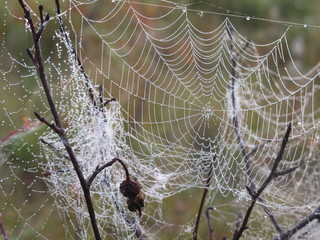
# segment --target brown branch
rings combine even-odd
[[[38,34],[35,28],[33,21],[31,17],[30,11],[28,7],[25,3],[24,0],[19,0],[19,2],[24,11],[26,20],[27,20],[30,27],[34,42],[34,50],[35,52],[33,56],[31,52],[29,49],[27,52],[35,66],[40,79],[42,84],[53,116],[56,124],[59,127],[61,127],[60,119],[59,119],[55,105],[52,98],[51,93],[45,73],[42,58],[41,50],[39,42],[40,36],[45,26],[44,22],[40,25],[39,29],[42,29]],[[48,17],[48,21],[49,19],[49,15],[47,15]]]
[[[279,164],[282,159],[284,151],[286,147],[289,137],[291,130],[291,123],[289,123],[284,137],[278,154],[275,160],[271,170],[268,176],[264,182],[261,186],[257,191],[255,191],[251,188],[248,186],[246,187],[251,197],[251,203],[246,213],[241,226],[237,232],[236,231],[232,239],[236,240],[240,239],[241,236],[244,231],[248,228],[247,224],[251,215],[251,214],[256,202],[257,201],[264,190],[270,183],[275,177],[276,172]]]
[[[122,166],[125,171],[126,175],[126,180],[130,180],[129,172],[126,166],[122,160],[118,158],[116,158],[112,159],[112,160],[105,164],[100,167],[98,165],[92,175],[88,178],[87,182],[87,186],[90,188],[91,185],[96,176],[102,171],[106,168],[113,165],[117,160]]]
[[[61,128],[56,126],[56,124],[52,123],[50,123],[40,114],[36,112],[34,112],[35,115],[39,120],[40,121],[45,124],[49,127],[56,133],[60,136],[61,135],[63,136],[64,134],[64,130]]]
[[[318,207],[314,212],[299,222],[296,226],[289,230],[285,232],[280,234],[281,235],[273,239],[274,240],[285,240],[289,239],[296,233],[303,228],[312,221],[316,219],[320,220],[320,207]]]
[[[88,188],[90,188],[93,181],[98,174],[106,168],[113,165],[114,163],[118,161],[122,166],[125,172],[126,176],[126,180],[121,183],[120,186],[120,192],[126,197],[127,197],[127,204],[128,202],[128,197],[130,196],[126,196],[125,192],[123,191],[132,191],[132,187],[133,188],[137,187],[137,189],[140,193],[140,185],[135,181],[133,183],[130,179],[129,173],[128,169],[122,159],[117,158],[115,158],[100,167],[98,165],[92,175],[87,179],[87,184]],[[134,232],[135,236],[140,240],[144,240],[144,237],[142,232],[139,226],[137,224],[134,230]],[[133,224],[131,219],[127,217],[124,217],[126,222],[130,225],[132,225]],[[129,188],[127,189],[123,189],[127,187]],[[134,196],[135,199],[138,196]],[[139,193],[138,193],[139,196],[141,194]],[[131,211],[129,207],[128,205],[129,210]],[[141,210],[142,209],[138,210],[141,211]],[[133,221],[135,221],[134,218]]]
[[[9,240],[5,227],[4,228],[3,217],[1,213],[0,214],[0,226],[1,232],[3,236],[4,240]]]
[[[30,27],[34,42],[34,49],[35,53],[32,55],[31,51],[27,50],[30,57],[36,68],[39,77],[43,86],[50,108],[52,114],[54,118],[55,124],[50,123],[43,117],[40,114],[36,113],[35,114],[37,118],[48,126],[54,131],[58,134],[63,143],[75,170],[83,191],[90,219],[94,234],[96,240],[101,240],[101,238],[95,216],[95,213],[90,193],[90,189],[87,187],[87,183],[80,168],[80,165],[70,144],[63,128],[56,108],[53,100],[43,65],[41,50],[39,41],[42,33],[45,26],[49,20],[49,15],[47,14],[43,22],[43,17],[41,17],[43,9],[42,7],[39,8],[40,12],[41,24],[37,32],[30,14],[29,8],[23,0],[18,0],[25,14],[25,18],[26,18]]]
[[[197,240],[198,234],[198,229],[200,221],[200,219],[201,215],[205,200],[206,197],[209,189],[211,178],[213,176],[211,176],[213,168],[213,164],[211,161],[209,168],[209,170],[207,179],[205,187],[203,193],[201,201],[199,208],[198,213],[194,230],[193,235],[193,239],[196,240]],[[215,155],[213,161],[215,161],[215,157],[216,157]]]

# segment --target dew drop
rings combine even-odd
[[[112,0],[112,2],[115,2],[115,0]]]
[[[303,27],[306,28],[307,26],[307,24],[304,24]]]
[[[198,14],[201,18],[203,15],[203,11],[199,11]]]
[[[249,21],[251,19],[250,16],[247,16],[246,19],[247,20]]]
[[[184,13],[188,10],[186,9],[188,8],[184,7],[182,9]]]

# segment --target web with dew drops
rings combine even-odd
[[[291,173],[277,178],[263,192],[263,202],[258,203],[251,218],[252,228],[244,233],[246,239],[262,239],[275,237],[277,232],[263,207],[267,207],[278,220],[283,229],[289,229],[320,205],[319,148],[320,92],[318,63],[304,72],[294,61],[288,37],[292,27],[283,25],[283,33],[268,43],[260,43],[248,38],[237,29],[232,18],[214,13],[192,9],[192,5],[180,5],[166,0],[158,3],[108,0],[63,0],[61,4],[62,13],[58,16],[54,11],[54,3],[42,3],[52,17],[42,36],[42,48],[48,80],[61,118],[85,176],[89,176],[97,167],[116,157],[124,160],[132,176],[140,182],[145,200],[141,218],[127,209],[125,200],[119,191],[119,184],[123,179],[124,173],[120,166],[115,165],[104,170],[94,181],[91,189],[102,237],[106,239],[130,239],[138,228],[149,239],[163,239],[164,233],[172,232],[178,240],[191,237],[201,194],[193,196],[193,209],[184,209],[194,215],[172,223],[165,210],[173,206],[166,201],[191,189],[204,189],[206,180],[210,179],[209,191],[205,205],[215,207],[211,217],[213,224],[224,224],[223,230],[228,234],[232,234],[239,210],[244,212],[251,198],[246,189],[247,184],[261,185],[268,175],[279,150],[282,139],[290,122],[293,127],[279,170],[299,167]],[[46,229],[56,229],[58,224],[51,221],[57,213],[66,237],[85,239],[92,237],[89,218],[77,178],[59,137],[32,117],[35,110],[50,119],[50,111],[35,69],[23,51],[31,45],[28,27],[19,8],[10,1],[5,1],[3,26],[1,57],[2,61],[0,65],[2,93],[0,104],[3,117],[0,130],[8,126],[12,131],[2,132],[0,170],[0,210],[10,224],[10,232],[17,238],[51,239]],[[88,95],[88,87],[98,96],[117,99],[106,105],[104,111],[95,111]],[[313,223],[295,236],[314,240],[320,233],[320,228]],[[21,49],[8,40],[13,33],[6,28],[12,21],[18,26],[16,31],[21,31]],[[39,1],[29,0],[28,3],[36,20]],[[78,53],[89,81],[75,59],[74,52]],[[65,35],[59,32],[59,18],[66,26]],[[219,19],[204,27],[202,23],[212,18]],[[19,93],[15,104],[6,100]],[[250,16],[235,21],[251,22]],[[27,116],[32,120],[25,119],[24,126],[20,120]]]

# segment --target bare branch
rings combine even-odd
[[[67,48],[73,55],[77,62],[79,69],[85,80],[85,84],[88,90],[88,93],[92,103],[95,106],[97,106],[97,102],[94,95],[94,89],[92,88],[91,81],[89,78],[89,77],[85,71],[82,63],[71,41],[69,36],[66,31],[65,28],[62,17],[61,16],[61,9],[59,0],[55,0],[56,8],[56,13],[57,11],[60,27],[60,31],[61,33],[64,37]]]
[[[320,207],[318,207],[314,212],[299,222],[296,226],[289,230],[281,234],[277,237],[272,240],[285,240],[289,239],[296,233],[303,228],[312,221],[316,219],[320,220]]]
[[[282,159],[285,148],[289,138],[290,133],[292,129],[291,124],[291,122],[290,122],[287,128],[287,130],[282,142],[282,144],[279,152],[276,158],[270,173],[266,180],[265,181],[256,193],[254,198],[258,198],[259,196],[264,190],[267,186],[273,179],[279,164]],[[290,173],[290,171],[287,172]]]
[[[197,240],[198,233],[198,229],[201,215],[205,200],[206,197],[209,189],[211,179],[211,175],[213,168],[213,164],[211,161],[209,168],[209,170],[205,187],[203,193],[201,201],[199,208],[198,213],[194,230],[193,235],[193,239],[196,240]],[[213,161],[215,161],[216,156],[215,155]]]
[[[91,184],[97,175],[106,168],[113,165],[117,160],[122,166],[125,171],[126,175],[126,180],[130,180],[129,172],[126,166],[122,160],[118,158],[115,158],[113,159],[107,163],[101,166],[100,168],[98,165],[92,175],[88,178],[87,183],[87,185],[90,189]]]
[[[35,66],[37,62],[36,61],[34,58],[34,57],[30,49],[26,49],[28,55],[32,61]]]
[[[277,168],[279,164],[282,159],[285,148],[288,141],[291,130],[291,123],[289,123],[284,137],[278,154],[275,160],[271,170],[268,176],[260,188],[256,191],[249,187],[248,186],[246,187],[251,197],[251,203],[246,213],[243,221],[241,226],[238,231],[236,230],[234,235],[232,239],[236,240],[240,239],[241,236],[244,231],[248,228],[247,224],[251,215],[251,214],[256,202],[257,201],[264,190],[270,183],[275,177],[274,175],[275,175]],[[290,171],[287,172],[290,173]]]
[[[50,19],[48,12],[45,17],[44,19],[43,16],[43,6],[41,5],[39,5],[39,12],[41,23],[37,31],[36,32],[36,41],[38,41],[41,36],[42,33],[45,27]]]
[[[34,45],[35,53],[33,57],[31,57],[32,55],[29,49],[27,52],[35,66],[42,84],[53,116],[56,124],[61,129],[61,125],[55,105],[52,98],[50,88],[49,88],[46,76],[44,69],[39,41],[40,36],[42,32],[42,29],[41,31],[37,33],[32,19],[31,17],[29,8],[24,1],[25,0],[19,0],[19,2],[24,11],[26,20],[28,21],[34,41]]]
[[[278,233],[282,233],[283,231],[279,224],[279,223],[275,217],[271,212],[268,207],[264,204],[264,200],[260,198],[258,198],[258,201],[261,203],[262,207],[267,215],[269,217],[275,228]]]
[[[298,167],[299,169],[299,165],[297,166],[295,166],[285,170],[281,171],[276,171],[274,174],[274,178],[276,178],[280,176],[287,175],[289,173],[294,172]]]
[[[232,52],[234,52],[234,45],[233,41],[232,28],[229,26],[227,29],[227,33],[229,37],[230,41],[230,46],[232,54],[232,57],[231,62],[232,60],[231,79],[229,85],[229,89],[231,96],[232,109],[232,113],[234,129],[238,143],[240,147],[241,152],[244,158],[246,169],[246,174],[248,178],[250,184],[249,185],[254,191],[255,189],[255,185],[252,178],[252,173],[250,159],[249,155],[246,150],[245,145],[243,141],[241,133],[240,134],[239,122],[236,110],[236,105],[235,86],[237,78],[237,71],[236,73],[238,57],[239,57],[240,52],[236,55]],[[243,47],[242,51],[243,51],[249,46],[249,42]]]
[[[253,181],[251,165],[250,157],[250,153],[247,153],[245,145],[240,131],[238,118],[236,110],[236,105],[235,86],[237,75],[236,68],[237,70],[237,62],[240,55],[250,44],[250,41],[248,41],[238,54],[232,54],[232,63],[231,78],[229,86],[229,90],[231,94],[232,112],[234,129],[239,146],[244,159],[246,170],[246,174],[248,178],[250,191],[256,191],[256,185],[254,181]],[[277,220],[268,208],[267,206],[263,205],[263,208],[271,220],[276,230],[281,234],[282,230]],[[229,37],[230,41],[230,47],[232,53],[234,50],[234,45],[233,41],[232,28],[229,26],[227,29],[227,33]],[[259,200],[262,204],[264,203],[263,199],[259,198]]]
[[[65,159],[69,159],[70,161],[70,157],[64,153],[59,149],[51,143],[47,141],[42,138],[40,138],[40,141],[45,144],[47,145],[62,155]]]
[[[43,123],[44,123],[60,136],[61,135],[65,134],[64,133],[64,130],[61,128],[57,127],[54,123],[50,123],[40,114],[36,112],[34,112],[35,116]]]
[[[30,26],[31,31],[34,41],[34,52],[35,50],[34,57],[29,50],[28,53],[37,70],[37,72],[43,86],[50,108],[52,114],[54,118],[55,124],[50,124],[44,117],[37,113],[35,113],[36,117],[42,122],[48,126],[54,131],[58,134],[63,143],[71,161],[75,170],[81,185],[89,214],[91,223],[96,240],[101,240],[99,231],[95,216],[95,213],[91,197],[89,188],[87,187],[87,183],[80,168],[79,163],[64,131],[57,111],[51,93],[47,79],[44,69],[41,52],[39,40],[43,31],[44,27],[49,19],[49,15],[46,15],[45,19],[43,19],[43,7],[39,8],[40,12],[41,24],[37,32],[36,32],[34,24],[32,19],[30,13],[29,9],[24,0],[18,0],[25,14],[25,18],[26,18]]]

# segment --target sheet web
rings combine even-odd
[[[228,17],[214,23],[209,29],[201,24],[212,17],[212,13],[191,9],[192,5],[179,5],[168,2],[161,2],[157,5],[127,1],[70,1],[63,1],[64,11],[61,15],[91,83],[95,96],[101,95],[99,84],[103,86],[103,96],[107,99],[113,97],[117,100],[110,102],[102,112],[93,109],[89,98],[86,80],[74,58],[70,45],[62,33],[56,33],[52,38],[58,47],[47,56],[46,65],[58,109],[85,176],[89,176],[99,164],[103,164],[115,157],[123,159],[128,167],[130,174],[140,182],[145,200],[141,218],[128,211],[125,200],[118,190],[124,176],[121,166],[113,166],[107,169],[95,179],[92,188],[98,222],[104,239],[122,239],[134,237],[137,229],[150,238],[162,238],[163,234],[174,229],[177,239],[191,237],[196,216],[177,224],[169,221],[164,213],[166,199],[172,198],[190,189],[203,189],[212,165],[211,180],[206,206],[214,206],[213,223],[225,223],[226,233],[231,235],[235,226],[237,212],[246,210],[250,197],[245,187],[252,181],[257,186],[261,185],[269,174],[289,122],[294,126],[279,171],[299,166],[294,172],[276,179],[263,193],[264,204],[274,215],[283,229],[288,229],[319,206],[319,132],[319,87],[317,83],[320,67],[316,65],[307,72],[302,72],[295,63],[287,36],[291,29],[284,28],[281,36],[268,43],[257,43],[242,35]],[[36,183],[45,182],[50,196],[54,200],[50,209],[58,208],[68,237],[75,233],[82,239],[90,239],[90,226],[80,188],[70,162],[65,155],[60,138],[46,128],[42,134],[41,154],[33,157],[46,161],[32,161],[38,171],[51,173],[48,177],[41,176],[35,179]],[[261,206],[257,206],[251,219],[254,226],[245,232],[245,239],[271,238],[277,236],[274,226]],[[33,82],[36,74],[29,63],[17,57],[10,56],[12,66],[22,66],[28,74],[22,78]],[[29,95],[40,95],[40,106],[34,104],[35,109],[45,115],[50,115],[40,88],[35,91],[30,91]],[[311,226],[299,233],[296,238],[308,231],[307,240],[319,234],[319,228]],[[20,217],[29,226],[30,219],[41,214],[37,212]],[[24,85],[25,81],[12,84],[7,79],[4,84],[11,89]],[[3,211],[13,208],[19,208],[18,203],[1,206]],[[31,227],[39,238],[47,238],[41,231]],[[4,165],[15,166],[15,159],[8,158]],[[11,122],[15,115],[13,111],[5,117]],[[30,195],[43,194],[35,187]],[[41,207],[47,206],[51,200],[46,200]],[[20,190],[16,186],[10,195]],[[0,178],[6,182],[11,176]],[[16,171],[13,167],[9,167],[12,174]],[[57,57],[59,64],[53,61]]]

